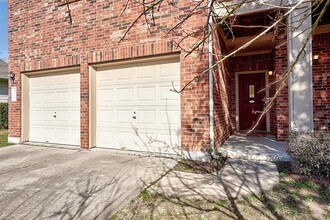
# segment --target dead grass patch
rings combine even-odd
[[[228,199],[215,201],[169,197],[159,194],[153,194],[148,191],[145,191],[114,215],[110,219],[206,219],[210,220],[215,219],[249,219],[253,220],[258,219],[288,219],[292,220],[297,219],[310,219],[312,220],[329,219],[330,189],[328,184],[328,180],[313,178],[306,179],[306,177],[294,175],[287,169],[282,169],[279,164],[280,176],[280,182],[273,189],[266,193],[259,195],[253,195],[237,199]],[[207,172],[213,172],[214,170],[207,168]]]

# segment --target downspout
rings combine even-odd
[[[208,25],[208,29],[209,33],[211,33],[208,38],[208,49],[209,55],[208,60],[209,58],[209,64],[208,69],[209,67],[209,109],[210,137],[210,147],[211,153],[213,157],[215,156],[214,131],[214,116],[213,112],[214,108],[213,95],[213,67],[212,69],[213,63],[213,42],[212,44],[213,39],[212,28],[212,24],[213,22],[211,12],[213,11],[211,10],[212,4],[212,0],[208,0],[209,13],[210,13]]]
[[[292,43],[290,39],[292,39],[292,33],[290,27],[292,25],[291,22],[291,15],[290,15],[288,16],[287,17],[287,23],[290,25],[287,25],[287,30],[286,30],[288,34],[287,35],[287,64],[289,68],[293,59],[292,54]],[[292,120],[292,116],[291,113],[293,112],[292,105],[294,100],[292,98],[292,93],[291,89],[292,81],[292,71],[289,75],[288,80],[288,104],[289,110],[288,114],[289,122],[289,131],[287,132],[291,132],[293,128]]]

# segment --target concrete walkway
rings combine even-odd
[[[220,151],[224,156],[232,158],[252,160],[269,161],[289,161],[290,159],[289,155],[286,153],[287,143],[282,141],[277,141],[274,136],[269,135],[265,137],[259,136],[250,136],[236,135],[232,135],[225,142],[223,146],[221,146]]]
[[[177,163],[170,159],[115,154],[107,150],[98,150],[86,151],[22,145],[17,145],[0,148],[0,219],[107,219],[112,214],[136,196],[148,185],[159,178]]]
[[[209,174],[197,174],[173,171],[164,177],[151,188],[151,192],[161,193],[167,196],[196,198],[216,201],[220,199],[231,198],[236,198],[253,194],[259,194],[268,190],[278,183],[279,180],[277,167],[274,163],[265,161],[253,161],[237,159],[228,159],[225,166],[219,173]]]

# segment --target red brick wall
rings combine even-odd
[[[216,66],[213,70],[213,87],[214,115],[214,133],[215,147],[219,148],[230,135],[233,131],[233,127],[232,121],[230,115],[231,114],[230,97],[231,92],[230,87],[231,83],[230,80],[229,63],[230,62],[226,61]],[[225,52],[223,42],[219,36],[215,35],[213,39],[214,53],[214,63],[218,62],[222,57]]]
[[[287,86],[285,86],[278,96],[275,103],[275,117],[276,129],[275,134],[276,132],[276,138],[279,140],[286,140],[287,138],[288,133],[289,129],[289,117],[288,94],[288,90]],[[277,79],[283,74],[287,71],[288,66],[287,51],[287,45],[281,40],[276,40],[276,45],[280,45],[282,46],[275,47],[274,53],[275,61],[274,68],[274,72],[276,76],[276,80]]]
[[[313,39],[313,54],[319,54],[319,60],[313,63],[313,92],[314,122],[314,130],[325,130],[330,131],[330,32],[325,34],[315,35]]]
[[[143,18],[128,34],[127,39],[119,44],[119,38],[138,15],[137,9],[141,9],[134,0],[125,13],[121,15],[126,1],[114,1],[98,0],[92,4],[88,1],[83,0],[70,4],[73,24],[68,23],[67,7],[57,7],[63,1],[57,0],[52,1],[32,0],[13,0],[8,2],[9,6],[9,69],[16,74],[15,86],[17,86],[17,102],[10,102],[9,109],[9,137],[21,137],[21,73],[27,71],[80,65],[81,73],[81,146],[85,148],[89,147],[89,78],[88,65],[97,62],[102,62],[171,53],[181,51],[173,45],[173,41],[182,33],[182,29],[197,30],[205,25],[206,18],[201,12],[190,19],[178,28],[176,35],[167,35],[163,33],[175,25],[178,21],[178,17],[184,16],[194,7],[193,3],[187,0],[179,1],[173,6],[167,2],[162,4],[160,12],[155,13],[156,25],[150,28],[150,34]],[[182,122],[182,139],[183,149],[198,149],[209,146],[208,84],[208,76],[205,75],[181,94]],[[203,48],[205,53],[198,58],[196,52],[187,58],[181,52],[181,85],[183,86],[197,74],[206,69],[208,65],[207,48]],[[183,48],[188,49],[194,43],[198,36],[191,36],[182,43]]]
[[[233,123],[235,131],[236,129],[236,110],[235,77],[235,73],[239,72],[250,71],[253,73],[253,71],[264,70],[274,70],[274,57],[272,53],[265,53],[267,54],[262,54],[243,56],[233,57],[231,60],[232,69],[231,78],[231,106],[232,110],[231,112],[231,116]],[[270,134],[275,134],[275,109],[273,106],[269,112],[270,116]],[[269,96],[271,97],[274,93],[275,89],[273,85],[269,89]],[[274,75],[269,76],[269,83],[273,82],[275,79]]]

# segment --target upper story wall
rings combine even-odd
[[[167,0],[162,4],[159,11],[154,14],[156,25],[149,29],[143,16],[131,30],[124,41],[118,42],[132,22],[138,17],[143,7],[134,1],[124,10],[127,0],[118,1],[100,0],[82,0],[69,4],[73,23],[70,24],[67,6],[60,6],[65,1],[57,0],[46,1],[42,0],[10,0],[9,5],[9,55],[11,70],[14,62],[21,70],[30,70],[55,67],[63,59],[65,64],[79,64],[80,57],[92,56],[93,62],[103,61],[107,55],[111,59],[116,59],[154,54],[178,50],[172,40],[178,37],[172,34],[166,34],[173,26],[179,22],[178,18],[184,18],[196,4],[196,2],[187,0],[175,1],[171,5]],[[195,30],[203,27],[206,23],[206,17],[199,13],[191,18],[176,30],[179,35],[183,30]],[[188,48],[195,40],[193,36],[182,45]]]
[[[24,71],[31,71],[76,65],[80,65],[80,81],[81,145],[84,149],[89,147],[90,99],[89,81],[90,77],[89,67],[93,63],[176,52],[190,49],[197,41],[203,37],[203,31],[207,22],[206,6],[207,1],[203,1],[197,12],[181,25],[176,28],[175,33],[165,34],[187,15],[200,3],[193,0],[164,0],[158,11],[154,14],[156,25],[150,27],[150,33],[143,16],[131,30],[124,41],[119,42],[120,38],[143,9],[136,0],[131,1],[124,13],[122,13],[127,2],[126,0],[77,0],[70,5],[73,24],[69,24],[67,6],[58,7],[65,1],[57,0],[9,0],[9,69],[16,75],[14,81],[9,82],[9,94],[15,85],[17,97],[16,101],[9,101],[9,138],[22,138],[22,110],[23,101],[22,79]],[[209,115],[207,114],[209,106],[208,91],[208,75],[205,74],[192,84],[187,92],[181,93],[182,129],[182,149],[200,149],[209,146]],[[180,65],[181,69],[181,87],[187,84],[196,76],[208,68],[208,44],[203,44],[203,54],[193,53],[187,58],[181,53]],[[174,41],[182,39],[183,29],[189,34],[195,30],[200,31],[184,39],[181,45],[184,48],[177,48]]]

